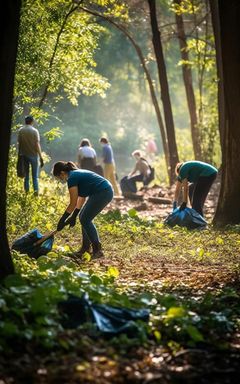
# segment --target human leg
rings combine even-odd
[[[38,194],[39,190],[38,175],[39,177],[39,167],[38,156],[33,156],[29,158],[30,160],[31,165],[32,169],[32,178],[34,193],[37,194]]]
[[[114,164],[105,164],[104,169],[104,177],[110,181],[113,187],[115,196],[116,195],[120,195],[119,190],[116,180],[115,173],[115,168]]]
[[[137,192],[137,187],[136,183],[138,182],[142,182],[143,180],[143,175],[141,174],[139,175],[133,176],[128,179],[128,181],[131,186],[132,191],[135,193]]]
[[[213,183],[216,178],[216,173],[212,175],[207,177],[200,177],[196,184],[193,195],[192,202],[192,208],[194,209],[203,216],[203,207],[208,194]]]
[[[82,209],[80,213],[80,222],[82,226],[83,230],[83,243],[87,244],[91,243],[93,248],[93,255],[98,253],[101,249],[101,245],[96,227],[92,221],[103,209],[113,198],[113,192],[111,188],[109,188],[89,197],[86,203]]]
[[[191,183],[189,186],[189,199],[192,206],[192,204],[193,197],[195,186],[196,188],[196,183]]]

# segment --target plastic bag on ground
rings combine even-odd
[[[75,328],[88,321],[94,323],[99,331],[107,335],[114,335],[124,333],[131,337],[135,337],[138,330],[138,326],[137,319],[148,323],[149,317],[149,309],[131,309],[118,307],[102,304],[95,304],[90,301],[86,295],[80,298],[71,294],[68,299],[59,303],[59,311],[63,316],[62,325],[66,328]]]
[[[31,257],[36,259],[41,256],[46,254],[51,251],[54,239],[54,237],[49,238],[39,245],[34,245],[34,243],[42,238],[43,236],[39,231],[38,229],[33,229],[18,239],[14,241],[12,245],[12,249],[18,251],[23,254],[26,254]]]
[[[164,221],[164,224],[168,225],[171,227],[173,227],[177,225],[182,227],[186,227],[188,229],[202,229],[206,227],[207,223],[203,217],[197,212],[194,209],[186,207],[184,210],[180,211],[180,208],[176,208],[172,213],[170,213]]]

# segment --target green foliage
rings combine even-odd
[[[17,109],[18,113],[22,112],[22,106],[40,102],[45,87],[50,94],[64,93],[73,104],[77,104],[77,99],[80,94],[91,95],[97,93],[103,96],[105,91],[109,86],[108,81],[95,71],[96,63],[93,57],[95,51],[97,47],[98,35],[104,30],[100,25],[90,22],[90,17],[85,13],[79,11],[78,6],[69,1],[53,0],[47,2],[37,1],[33,2],[26,0],[22,8],[19,45],[17,63],[15,83],[15,96],[18,108]]]

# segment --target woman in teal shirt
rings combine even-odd
[[[176,169],[177,180],[174,200],[173,207],[176,208],[180,192],[183,186],[183,201],[179,209],[182,210],[186,208],[188,200],[188,195],[193,209],[194,209],[203,216],[203,206],[208,194],[211,187],[217,175],[217,169],[213,166],[207,163],[199,161],[190,161],[186,162],[177,164]]]
[[[53,175],[62,182],[67,182],[70,198],[70,202],[64,213],[58,223],[57,230],[60,231],[67,225],[73,227],[76,223],[76,219],[79,214],[79,217],[82,228],[82,248],[75,254],[80,257],[86,252],[90,252],[91,245],[93,250],[92,259],[94,259],[103,256],[102,248],[97,230],[93,222],[92,221],[97,214],[101,212],[106,205],[113,199],[113,191],[111,183],[101,176],[93,172],[86,170],[78,169],[75,163],[60,161],[55,163],[53,169]]]

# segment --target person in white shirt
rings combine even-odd
[[[95,171],[96,165],[96,153],[94,149],[92,147],[90,142],[87,138],[83,138],[81,142],[78,149],[78,159],[77,164],[78,162],[78,167],[82,169],[86,169],[91,171]]]

